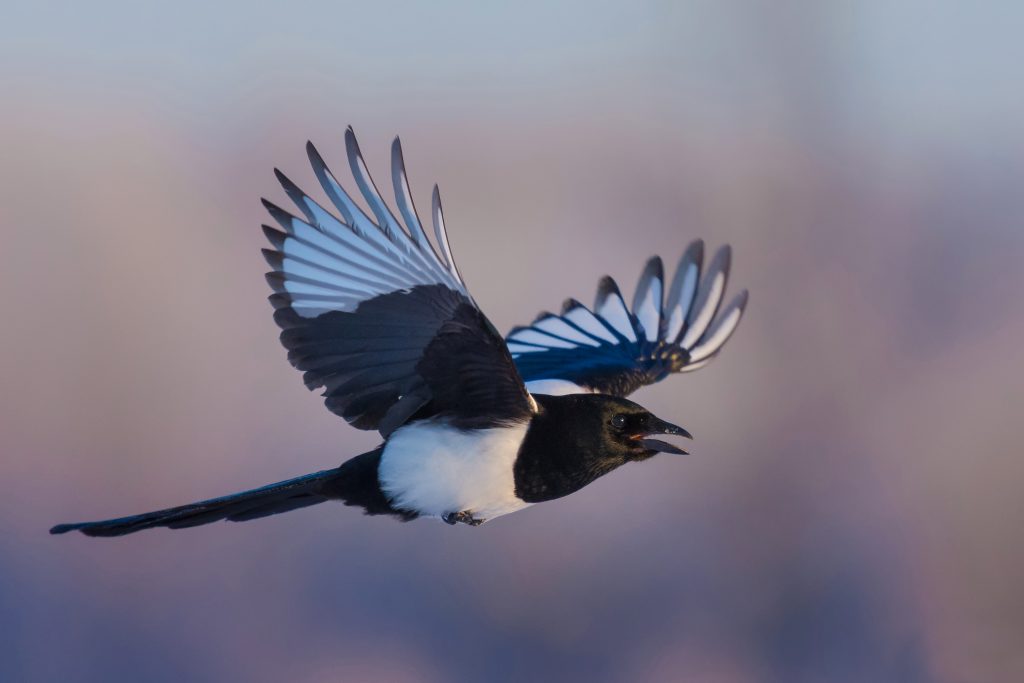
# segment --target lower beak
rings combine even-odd
[[[654,417],[648,426],[647,435],[676,435],[690,439],[694,438],[686,429]],[[644,448],[651,451],[675,454],[688,454],[688,452],[673,445],[658,439],[648,438],[644,438],[640,441]]]

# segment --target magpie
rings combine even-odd
[[[392,181],[398,216],[385,202],[367,169],[351,126],[344,140],[351,174],[370,213],[363,210],[337,180],[311,142],[306,144],[310,164],[334,210],[328,210],[276,169],[275,175],[300,215],[295,215],[264,199],[263,204],[278,227],[262,226],[272,248],[264,249],[275,319],[289,359],[310,390],[322,389],[327,408],[358,429],[379,431],[384,443],[333,468],[240,493],[138,515],[100,521],[56,525],[54,535],[76,530],[90,536],[118,536],[155,527],[186,528],[221,520],[246,521],[335,500],[373,515],[389,515],[405,521],[424,516],[473,526],[534,504],[566,496],[626,463],[645,461],[659,453],[686,454],[684,450],[657,437],[667,435],[692,438],[688,430],[659,418],[625,396],[673,373],[692,371],[711,362],[737,327],[748,299],[745,290],[721,308],[730,267],[730,247],[722,247],[704,270],[703,243],[689,244],[667,289],[660,257],[648,260],[629,308],[611,277],[601,279],[592,309],[570,298],[558,314],[543,312],[529,325],[514,328],[504,339],[473,299],[452,257],[436,184],[432,194],[433,245],[427,235],[411,196],[399,138],[391,147]]]

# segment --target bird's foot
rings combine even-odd
[[[450,525],[454,525],[458,523],[463,523],[472,526],[476,526],[480,525],[487,520],[475,518],[471,512],[467,511],[461,511],[459,512],[453,512],[442,515],[442,520]]]

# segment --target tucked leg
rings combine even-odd
[[[463,523],[473,526],[477,526],[483,523],[486,520],[475,518],[471,512],[467,511],[456,512],[448,513],[442,516],[442,520],[450,525],[454,525],[458,523]]]

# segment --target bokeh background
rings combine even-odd
[[[0,681],[413,681],[1002,682],[1024,679],[1024,296],[1024,163],[1023,4],[1012,2],[835,2],[473,3],[55,3],[6,1],[0,26],[0,321]],[[315,190],[302,145],[312,138],[344,177],[342,132],[354,125],[372,170],[386,179],[390,138],[402,134],[416,198],[423,207],[435,180],[442,186],[453,249],[476,298],[503,331],[571,295],[589,301],[599,275],[617,276],[629,294],[645,259],[656,252],[673,262],[694,237],[734,246],[732,290],[751,289],[749,313],[720,359],[706,369],[642,391],[638,399],[696,433],[693,456],[626,467],[577,494],[474,529],[422,521],[403,525],[330,504],[254,523],[151,532],[116,540],[47,536],[52,523],[123,515],[227,493],[330,466],[377,443],[328,413],[285,360],[265,297],[261,195],[286,203],[270,172],[275,165]]]

